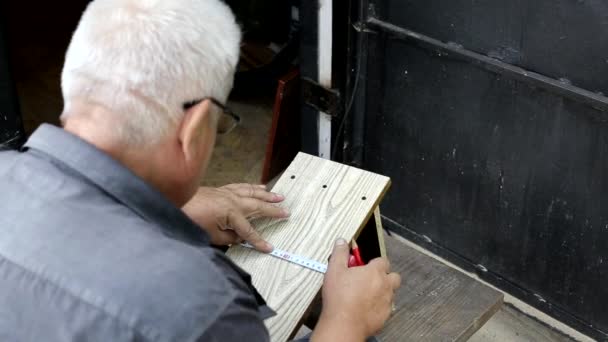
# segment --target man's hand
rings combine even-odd
[[[361,341],[375,334],[382,328],[392,311],[394,291],[400,287],[401,277],[396,273],[390,273],[390,265],[387,259],[381,258],[376,258],[364,266],[348,268],[349,246],[344,240],[339,240],[336,244],[330,260],[328,270],[325,276],[322,293],[323,307],[320,319],[313,333],[312,341]]]
[[[200,187],[197,193],[182,209],[192,220],[203,228],[210,235],[212,243],[216,245],[227,245],[247,241],[258,250],[264,252],[271,252],[273,248],[270,244],[263,240],[248,220],[259,217],[284,218],[290,216],[287,211],[273,204],[284,200],[283,196],[267,192],[265,185],[241,184],[232,184],[218,188]]]

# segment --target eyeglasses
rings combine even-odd
[[[184,103],[183,107],[184,111],[186,111],[206,100],[208,100],[222,110],[223,114],[218,124],[218,134],[225,135],[231,132],[237,126],[240,121],[240,117],[236,114],[228,107],[222,103],[218,100],[212,97],[205,97],[200,99]]]

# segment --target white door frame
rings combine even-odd
[[[318,31],[318,81],[320,85],[328,89],[332,89],[332,59],[333,37],[333,0],[319,0]],[[317,127],[318,135],[318,156],[322,158],[331,159],[331,149],[332,141],[331,137],[332,131],[332,119],[331,115],[320,111],[318,114],[318,123]]]

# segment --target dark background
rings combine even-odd
[[[25,139],[13,80],[10,72],[8,48],[6,33],[6,22],[4,5],[0,5],[0,150],[8,148],[15,148],[21,145]]]
[[[64,0],[60,6],[53,2],[30,3],[22,1],[5,1],[0,3],[0,81],[4,86],[0,91],[0,111],[8,113],[9,120],[0,122],[0,132],[7,132],[5,136],[20,136],[19,142],[9,147],[16,147],[25,141],[25,137],[43,123],[59,124],[59,117],[63,106],[60,88],[60,75],[66,49],[82,12],[88,4],[89,0]],[[0,134],[0,144],[4,140]]]
[[[356,86],[353,108],[347,115],[349,129],[345,161],[391,177],[393,185],[382,205],[386,227],[430,249],[580,330],[602,340],[608,339],[608,161],[608,99],[598,92],[608,92],[608,4],[598,1],[543,0],[533,1],[438,1],[375,0],[354,2],[358,7],[350,12],[352,21],[351,51],[343,59],[353,58],[348,84]]]

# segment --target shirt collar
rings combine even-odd
[[[165,234],[191,244],[204,245],[209,245],[209,237],[205,232],[159,192],[144,181],[123,165],[94,146],[63,129],[43,123],[32,135],[24,147],[42,152],[54,159],[60,161],[103,190],[119,202],[128,207],[146,220],[160,226]]]

